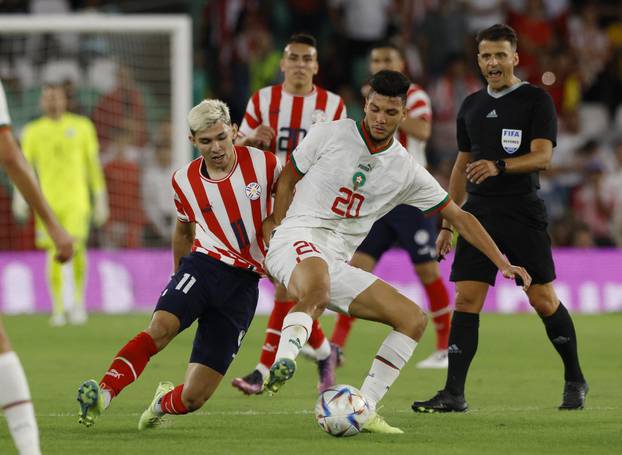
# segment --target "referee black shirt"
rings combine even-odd
[[[530,152],[530,144],[533,139],[548,139],[556,146],[557,124],[555,107],[549,94],[542,89],[526,82],[522,82],[499,92],[492,92],[485,88],[468,96],[463,102],[457,117],[457,139],[460,152],[470,152],[472,162],[482,159],[495,161],[523,155]],[[479,196],[499,196],[522,195],[533,193],[539,188],[539,173],[535,171],[530,173],[510,174],[506,173],[488,178],[480,184],[467,182],[467,193]]]

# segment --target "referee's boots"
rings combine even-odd
[[[463,395],[454,395],[446,390],[440,390],[434,397],[426,401],[415,401],[412,405],[413,411],[419,413],[430,413],[453,412],[467,412],[468,406]]]
[[[589,389],[587,382],[578,382],[566,381],[564,387],[563,396],[563,400],[558,409],[561,410],[579,410],[584,409],[585,399]]]

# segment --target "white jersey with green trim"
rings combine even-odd
[[[429,214],[442,209],[449,203],[448,194],[438,183],[397,140],[393,139],[385,147],[375,147],[370,140],[369,133],[362,123],[347,119],[337,121],[315,125],[292,154],[291,164],[300,175],[304,175],[296,185],[293,200],[279,229],[296,227],[319,228],[331,231],[343,240],[343,253],[348,260],[371,229],[373,223],[399,204],[412,205]]]
[[[0,126],[10,125],[11,123],[8,107],[5,94],[2,84],[0,80]]]

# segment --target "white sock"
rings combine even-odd
[[[380,401],[398,377],[401,370],[411,357],[417,345],[416,341],[405,335],[396,331],[392,331],[384,341],[372,363],[371,368],[360,390],[363,394],[371,408],[375,410],[378,402]]]
[[[281,332],[281,336],[277,350],[276,359],[286,358],[294,360],[297,356],[304,345],[307,341],[310,334],[313,321],[309,315],[303,312],[291,312],[284,318]]]
[[[27,381],[23,368],[15,352],[11,351],[0,354],[0,407],[3,411],[7,420],[10,432],[20,455],[40,455],[39,433]]]
[[[109,406],[112,398],[110,391],[106,389],[102,389],[101,392],[103,396],[104,402],[104,406],[106,410]]]
[[[269,368],[262,364],[263,363],[258,363],[256,367],[256,371],[257,369],[261,374],[263,379],[265,380],[265,379],[269,374]]]
[[[327,359],[330,355],[331,353],[331,349],[330,342],[325,338],[323,342],[320,346],[315,352],[316,354],[316,358],[318,361]]]

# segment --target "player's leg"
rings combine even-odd
[[[447,351],[451,320],[451,309],[449,296],[446,284],[441,276],[439,265],[435,260],[429,260],[419,263],[415,263],[415,270],[425,290],[429,305],[429,314],[434,326],[436,337],[436,351],[429,356],[415,365],[419,368],[447,368],[448,364],[448,360]]]
[[[109,406],[112,400],[126,387],[138,379],[151,357],[163,349],[175,336],[193,323],[201,314],[204,297],[201,286],[197,286],[194,277],[201,277],[206,273],[196,266],[196,259],[191,255],[183,258],[178,271],[171,279],[159,299],[148,328],[135,336],[121,348],[104,374],[99,383],[92,379],[83,382],[78,391],[78,401],[80,405],[80,415],[79,422],[88,427],[92,425],[97,417]]]
[[[63,295],[63,275],[62,270],[64,266],[70,266],[70,264],[62,264],[54,259],[55,251],[51,248],[46,248],[46,268],[47,280],[49,284],[50,294],[52,302],[52,315],[50,319],[50,325],[55,326],[64,326],[66,323],[65,311]]]
[[[74,255],[72,259],[73,287],[73,306],[69,313],[69,322],[75,325],[85,324],[87,320],[87,315],[85,307],[84,294],[87,265],[87,251],[86,244],[82,241],[74,243]]]
[[[0,376],[0,407],[6,418],[10,433],[17,449],[20,454],[40,455],[39,438],[39,433],[34,410],[26,377],[20,361],[17,355],[12,349],[1,319],[0,320]]]
[[[560,410],[583,409],[589,388],[581,370],[579,360],[577,348],[577,338],[571,315],[559,300],[551,283],[531,285],[527,292],[530,303],[542,319],[549,339],[563,361],[565,382],[562,403],[559,407]]]
[[[297,303],[283,321],[280,340],[276,356],[276,361],[270,370],[270,374],[266,383],[266,388],[272,393],[276,392],[288,380],[293,376],[296,368],[295,359],[310,336],[313,320],[317,319],[327,307],[330,299],[330,280],[327,263],[320,255],[314,255],[300,261],[292,270],[288,283],[288,292],[297,299]]]
[[[214,281],[217,285],[211,286],[215,290],[205,305],[204,311],[199,320],[189,364],[183,384],[176,386],[169,382],[160,383],[153,400],[149,406],[143,413],[139,421],[139,431],[159,425],[164,414],[185,414],[199,409],[212,395],[219,385],[236,355],[253,318],[258,300],[258,276],[249,272],[238,271],[222,264],[219,271],[221,278]]]

